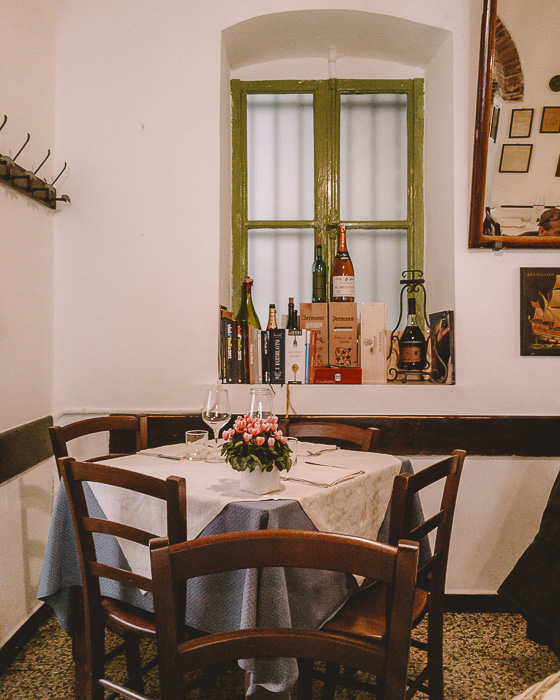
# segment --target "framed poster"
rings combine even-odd
[[[489,134],[490,138],[493,142],[496,142],[500,113],[500,108],[494,105],[492,109],[491,121]]]
[[[532,150],[532,144],[503,144],[499,168],[499,172],[508,173],[528,173]]]
[[[560,356],[560,268],[552,268],[538,267],[536,268],[520,268],[520,356]]]
[[[550,106],[546,107],[543,107],[540,129],[540,133],[560,133],[560,106]]]
[[[509,138],[528,138],[531,132],[534,109],[513,109],[511,115]]]

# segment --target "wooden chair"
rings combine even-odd
[[[347,446],[364,451],[375,452],[378,441],[380,429],[371,427],[363,429],[359,427],[341,423],[322,421],[300,421],[294,422],[289,419],[280,419],[278,428],[287,436],[310,441],[332,443],[341,446]]]
[[[431,700],[443,700],[443,618],[445,583],[450,542],[455,506],[466,451],[456,450],[451,456],[423,469],[415,474],[400,474],[395,477],[391,500],[391,513],[389,543],[393,545],[401,539],[419,541],[430,532],[435,531],[434,553],[418,570],[413,615],[413,630],[427,614],[427,642],[411,639],[411,645],[427,653],[426,663],[416,677],[409,681],[406,699],[410,698],[419,690],[427,694]],[[325,625],[325,629],[354,637],[363,641],[375,640],[385,632],[386,586],[375,585],[352,597],[337,615]],[[438,481],[443,481],[443,493],[439,510],[417,527],[411,525],[413,496]],[[331,665],[327,669],[328,680],[323,698],[332,698],[336,684],[363,689],[363,685],[350,676],[335,677],[339,670]]]
[[[165,502],[167,510],[167,535],[170,542],[177,543],[186,539],[186,487],[184,478],[171,476],[164,480],[118,468],[86,462],[78,462],[71,458],[63,458],[59,464],[68,498],[78,550],[82,583],[83,616],[80,620],[83,626],[75,637],[76,697],[92,700],[101,700],[104,696],[104,687],[117,691],[120,687],[104,678],[105,661],[125,650],[129,678],[127,682],[131,689],[143,692],[142,676],[144,671],[141,667],[138,641],[142,637],[155,638],[155,625],[153,614],[112,598],[102,597],[100,589],[100,577],[113,580],[124,585],[154,593],[151,578],[97,561],[93,533],[111,535],[147,546],[155,534],[119,523],[91,517],[82,482],[93,482],[115,486],[157,498]],[[124,637],[124,643],[109,655],[105,654],[105,626]],[[179,609],[182,601],[182,619],[184,623],[185,586],[179,592]],[[194,635],[199,632],[187,630]]]
[[[61,458],[68,457],[68,442],[84,436],[107,431],[128,431],[135,434],[135,452],[147,448],[147,420],[146,416],[124,415],[115,415],[85,419],[62,426],[55,426],[48,428],[55,458],[58,466]],[[92,462],[124,455],[120,454],[109,454],[88,459]]]
[[[226,661],[251,658],[284,657],[302,659],[319,659],[348,664],[378,676],[385,688],[384,700],[402,700],[405,691],[410,639],[412,607],[418,552],[418,543],[402,542],[396,547],[362,539],[312,531],[284,530],[267,530],[227,533],[170,546],[162,539],[151,542],[152,567],[161,693],[161,700],[176,700],[183,697],[181,689],[183,674],[195,669]],[[244,629],[207,635],[202,639],[178,644],[177,612],[178,598],[173,592],[176,585],[194,577],[242,568],[274,567],[302,567],[356,573],[383,581],[392,595],[387,611],[387,629],[384,638],[379,640],[358,640],[331,631],[293,628],[262,628]],[[297,698],[311,698],[311,686],[300,686]]]

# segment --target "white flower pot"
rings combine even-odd
[[[280,472],[275,466],[270,472],[257,470],[252,471],[246,470],[242,472],[240,483],[240,490],[259,495],[263,495],[277,491],[281,489]]]

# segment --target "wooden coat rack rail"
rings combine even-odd
[[[70,202],[69,195],[58,196],[54,185],[67,167],[66,163],[56,178],[50,183],[36,175],[50,156],[50,149],[41,164],[32,172],[15,162],[31,138],[29,132],[24,144],[13,158],[0,154],[0,182],[19,193],[29,197],[38,202],[52,209],[56,209],[56,201]],[[4,114],[4,119],[0,128],[0,132],[4,127],[8,118]]]

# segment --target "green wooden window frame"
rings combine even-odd
[[[423,178],[424,79],[396,80],[353,80],[333,79],[318,81],[241,81],[235,78],[231,83],[232,107],[232,309],[236,312],[240,305],[242,280],[247,275],[248,229],[313,228],[316,240],[318,236],[329,243],[326,247],[326,260],[329,272],[334,257],[339,220],[339,187],[340,99],[342,94],[398,93],[407,95],[407,219],[403,220],[344,221],[348,229],[390,229],[407,230],[407,264],[409,268],[423,269],[424,239]],[[247,94],[289,94],[304,93],[313,95],[314,133],[315,204],[314,219],[293,221],[281,220],[256,221],[248,219],[247,142]]]

